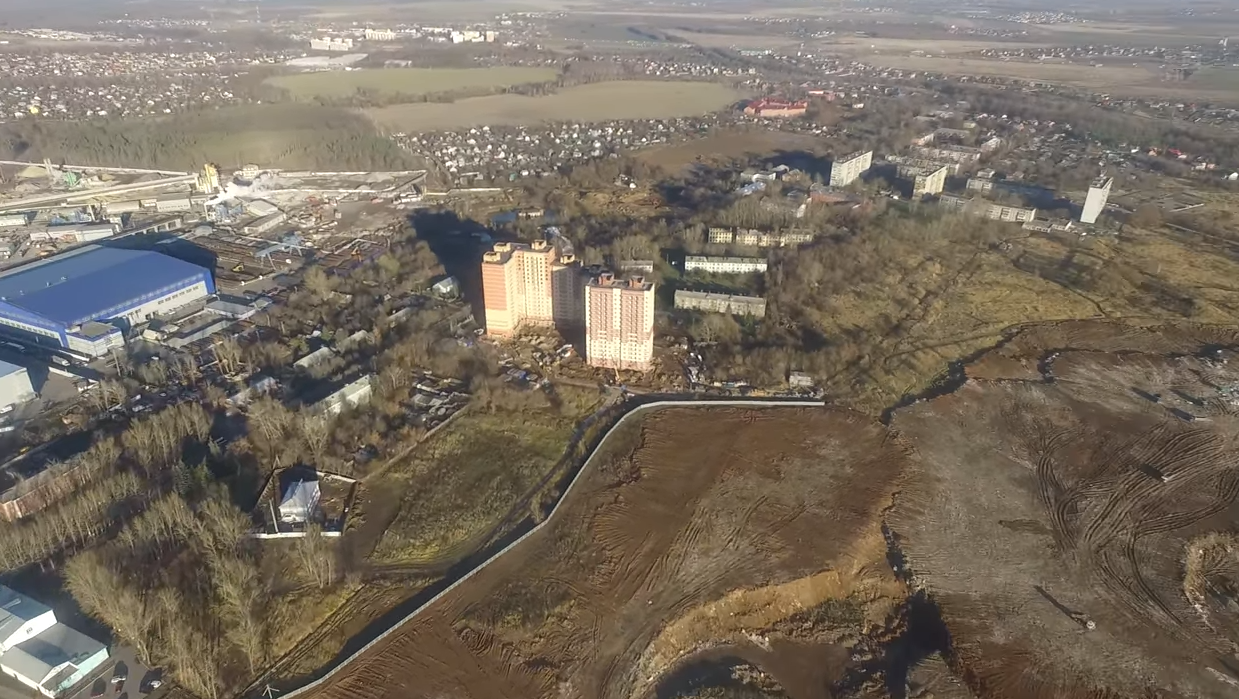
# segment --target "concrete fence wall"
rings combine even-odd
[[[824,403],[820,401],[799,401],[746,399],[738,400],[703,401],[699,400],[672,400],[652,402],[635,407],[616,421],[586,458],[584,464],[574,477],[547,517],[524,534],[461,577],[432,598],[384,631],[364,646],[343,660],[321,677],[298,688],[280,694],[280,699],[289,699],[306,695],[318,689],[406,624],[413,620],[469,579],[522,544],[527,539],[553,522],[574,489],[591,467],[596,454],[603,449],[616,431],[631,419],[650,411],[678,407],[739,407],[762,408],[793,407],[823,407]]]

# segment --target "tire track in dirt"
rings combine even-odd
[[[1190,349],[1175,357],[1062,350],[1055,357],[1052,384],[1029,378],[968,382],[968,389],[895,411],[892,422],[925,462],[896,501],[889,524],[916,579],[937,597],[972,689],[1008,699],[1066,699],[1161,696],[1221,699],[1234,690],[1204,667],[1231,643],[1214,629],[1239,628],[1239,593],[1222,589],[1205,625],[1182,591],[1184,544],[1209,532],[1239,530],[1239,464],[1231,446],[1239,442],[1239,420],[1210,395],[1239,384],[1239,368],[1195,357]],[[1175,339],[1146,341],[1141,331],[1122,329],[1120,342],[1178,347]],[[1025,358],[1011,350],[994,368],[1027,374]],[[1166,396],[1159,407],[1132,390],[1150,385]],[[1074,325],[1045,335],[1068,347]],[[995,517],[1022,524],[1017,527],[992,527]],[[1031,346],[1019,350],[1029,355],[1044,356]],[[1096,622],[1093,632],[1082,629],[1084,620]]]

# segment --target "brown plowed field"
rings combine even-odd
[[[740,618],[770,625],[838,596],[861,600],[858,615],[876,624],[902,599],[885,565],[878,523],[908,460],[880,423],[841,409],[757,408],[664,409],[622,428],[574,489],[551,524],[398,631],[316,693],[323,699],[506,699],[559,697],[622,698],[647,696],[667,667],[707,645],[746,641]]]
[[[1209,343],[1234,344],[1234,332],[1201,328],[1155,332],[1084,323],[1037,327],[978,364],[992,380],[973,379],[951,394],[896,411],[892,425],[920,455],[887,520],[917,581],[932,594],[951,633],[956,664],[981,696],[1009,699],[1075,697],[1234,697],[1239,685],[1239,545],[1232,534],[1239,523],[1239,423],[1229,389],[1239,385],[1239,358],[1225,363],[1174,355]],[[1047,378],[1026,360],[1063,346],[1110,351],[1064,351],[1043,365]]]

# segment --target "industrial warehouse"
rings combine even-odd
[[[215,293],[214,280],[207,269],[155,252],[88,245],[32,263],[0,272],[0,331],[23,341],[65,349],[91,357],[98,357],[123,344],[125,331],[160,314],[169,312]]]

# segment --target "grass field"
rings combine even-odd
[[[1239,91],[1239,68],[1233,67],[1209,66],[1201,69],[1191,76],[1182,86],[1207,90],[1214,90],[1234,92]]]
[[[655,147],[642,151],[639,158],[647,163],[674,170],[698,163],[719,163],[731,158],[742,158],[757,154],[798,151],[811,151],[821,146],[823,139],[811,135],[761,129],[734,128],[714,130],[710,136],[673,145]]]
[[[721,84],[701,82],[645,81],[615,81],[572,87],[547,96],[533,97],[511,94],[462,99],[452,103],[425,103],[396,105],[366,110],[366,114],[381,128],[390,132],[406,132],[442,130],[485,125],[529,125],[560,120],[584,122],[619,119],[664,118],[705,114],[727,107],[743,97],[742,93]]]
[[[399,498],[399,504],[374,551],[373,560],[383,564],[420,565],[458,558],[485,544],[492,529],[500,524],[561,461],[577,423],[595,406],[596,399],[583,395],[570,403],[573,407],[560,410],[552,408],[489,412],[480,408],[463,415],[445,431],[437,435],[408,459],[385,474],[383,488],[389,498]],[[529,508],[515,514],[516,522],[525,517]]]
[[[966,58],[898,55],[870,55],[858,54],[858,59],[875,65],[906,70],[934,72],[955,75],[991,76],[1030,80],[1087,88],[1113,88],[1117,86],[1143,86],[1159,81],[1159,75],[1148,69],[1130,65],[1105,65],[1098,67],[1085,64],[1072,64],[1041,62],[1004,61]]]
[[[555,79],[557,72],[551,68],[501,66],[484,68],[406,68],[316,72],[271,77],[266,82],[288,92],[293,99],[306,100],[317,98],[345,98],[360,90],[368,90],[386,94],[420,95],[447,92],[508,87],[522,84],[546,82]]]

